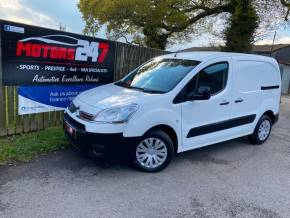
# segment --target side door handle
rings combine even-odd
[[[229,102],[225,100],[226,101],[221,102],[220,105],[222,106],[230,104],[230,102]]]
[[[235,103],[240,103],[244,101],[242,98],[239,98],[235,100]]]

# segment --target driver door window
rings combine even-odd
[[[187,93],[191,91],[196,91],[199,87],[204,86],[208,86],[211,90],[211,94],[214,95],[220,92],[226,87],[228,75],[228,71],[229,67],[227,62],[221,62],[219,63],[213,64],[205,68],[198,73],[188,84],[186,89]]]
[[[200,72],[198,74],[198,83],[197,87],[203,86],[207,86],[210,87],[212,95],[214,95],[221,91],[225,88],[227,82],[228,72],[228,63],[224,62],[225,63],[219,63],[211,65],[207,67]]]

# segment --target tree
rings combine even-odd
[[[290,1],[284,0],[280,0],[282,5],[286,7],[287,9],[286,15],[285,16],[285,20],[288,21],[288,17],[290,12]]]
[[[196,36],[204,31],[210,32],[209,28],[215,25],[214,18],[221,18],[227,21],[226,31],[221,28],[218,29],[224,34],[220,37],[226,39],[226,50],[246,52],[250,49],[252,42],[268,30],[277,28],[278,24],[274,21],[279,21],[283,15],[285,16],[282,5],[289,9],[286,14],[286,19],[290,12],[290,0],[80,0],[78,7],[86,23],[84,34],[94,35],[99,31],[101,27],[106,27],[107,33],[110,39],[117,40],[121,38],[128,43],[132,43],[160,49],[165,49],[168,43],[175,41],[180,42],[185,39],[189,39],[193,36]]]
[[[165,49],[169,39],[175,37],[184,38],[193,33],[193,27],[199,23],[205,18],[223,13],[233,13],[236,1],[234,0],[171,0],[80,0],[78,6],[86,23],[86,26],[84,32],[87,34],[94,35],[102,26],[106,26],[108,32],[119,37],[124,37],[131,36],[134,42],[145,44],[147,46],[160,49]]]
[[[226,44],[223,50],[227,51],[244,52],[249,52],[252,50],[252,46],[254,41],[254,35],[259,25],[259,18],[257,14],[256,9],[254,8],[252,0],[238,0],[234,12],[231,16],[228,22],[228,27],[225,29],[224,36]]]

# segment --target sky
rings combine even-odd
[[[55,29],[59,29],[59,25],[61,24],[66,26],[66,31],[81,34],[85,24],[77,7],[78,0],[0,0],[0,19],[8,20],[28,24],[51,28]],[[215,42],[216,38],[214,38],[209,34],[205,34],[192,38],[190,42],[184,42],[167,46],[167,50],[174,51],[191,47],[208,46]],[[277,35],[275,43],[290,43],[290,29],[281,29],[277,31]],[[267,34],[263,39],[257,42],[257,44],[271,44],[273,39],[274,32],[272,31]],[[106,33],[102,30],[96,36],[100,38],[106,38]]]

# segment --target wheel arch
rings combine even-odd
[[[263,115],[268,115],[271,119],[273,123],[274,124],[277,120],[276,121],[278,114],[279,116],[279,106],[280,108],[279,102],[278,102],[271,98],[264,101],[260,106],[256,114],[257,116],[257,118],[255,124],[255,126]]]
[[[178,149],[178,136],[175,130],[171,126],[164,124],[159,124],[157,125],[152,127],[145,132],[144,135],[149,132],[152,131],[157,130],[161,130],[163,131],[169,136],[173,143],[174,147],[174,152],[177,153]]]
[[[264,112],[262,116],[264,115],[268,115],[271,119],[272,121],[272,125],[275,121],[275,116],[273,111],[271,110],[266,110],[268,111]]]

